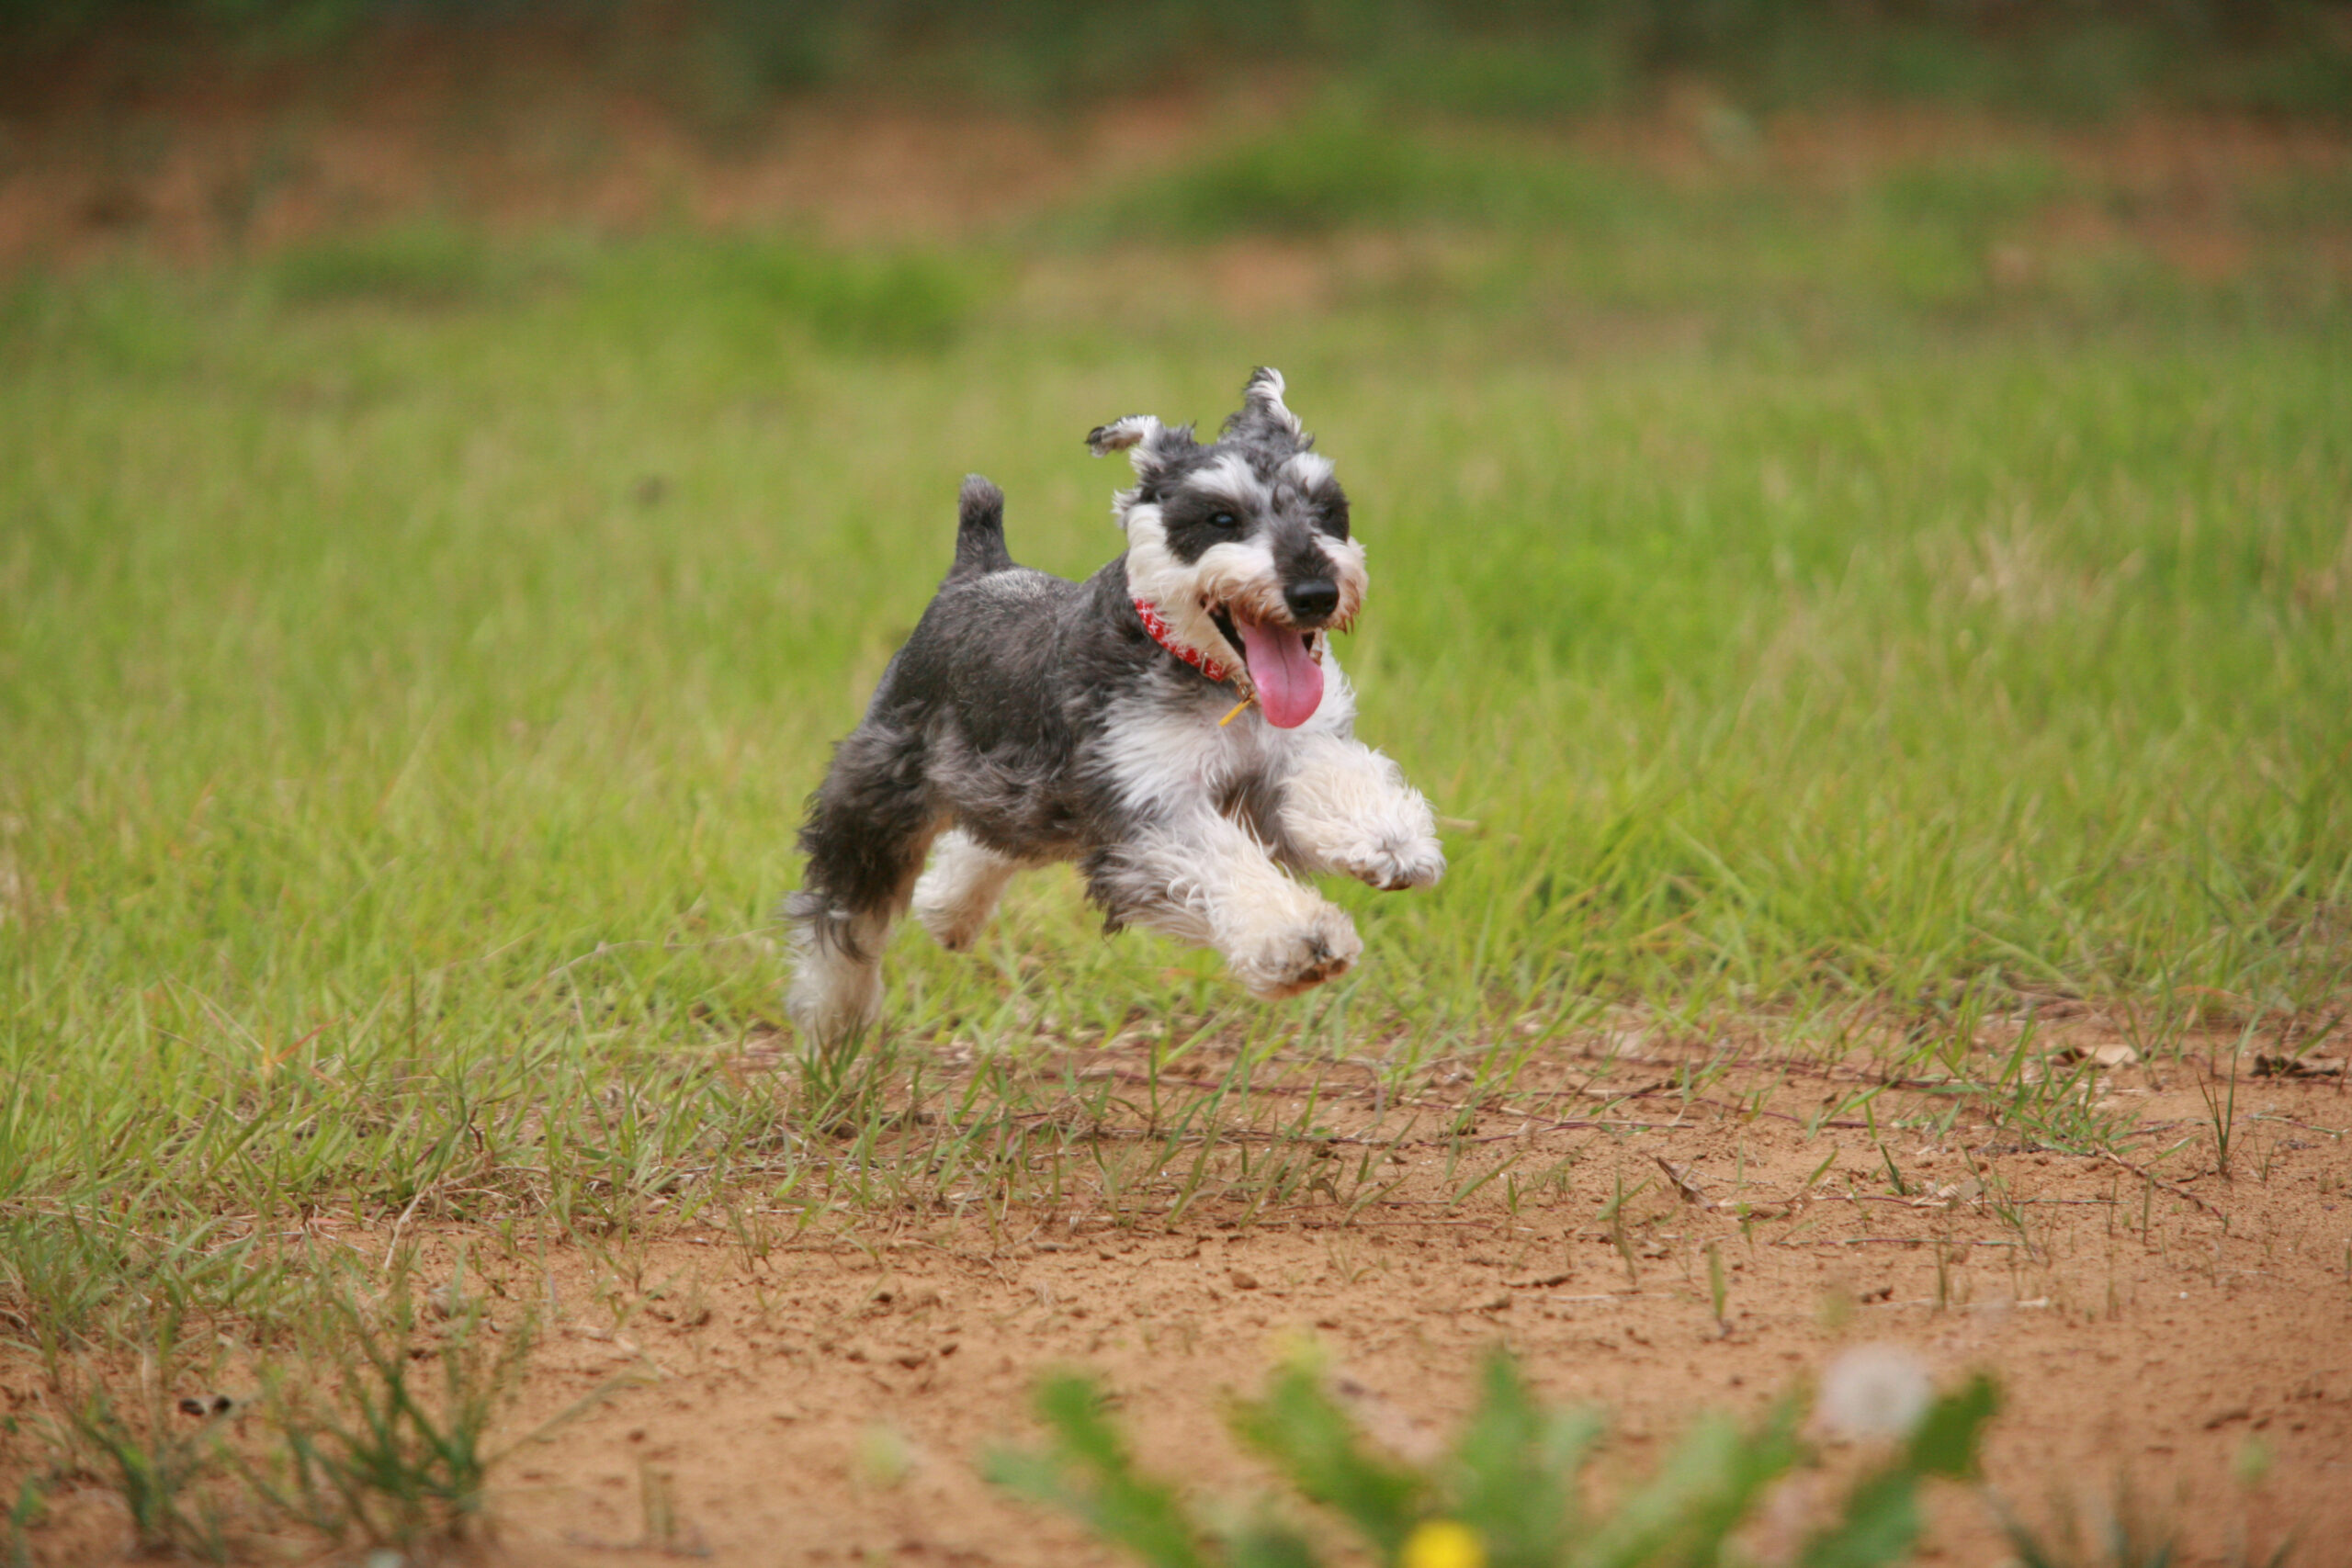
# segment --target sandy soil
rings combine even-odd
[[[500,1479],[496,1561],[538,1565],[661,1551],[740,1564],[873,1559],[1051,1563],[1102,1560],[1070,1527],[989,1493],[974,1471],[983,1445],[1027,1434],[1026,1392],[1046,1366],[1091,1367],[1109,1377],[1146,1461],[1214,1495],[1264,1484],[1222,1432],[1219,1395],[1250,1392],[1302,1338],[1320,1342],[1369,1431],[1402,1452],[1430,1451],[1462,1413],[1477,1358],[1498,1341],[1517,1351],[1550,1398],[1605,1403],[1617,1416],[1607,1469],[1645,1471],[1698,1409],[1750,1411],[1859,1342],[1911,1347],[1950,1381],[1976,1367],[1998,1372],[2008,1400],[1989,1443],[1989,1482],[2030,1519],[2067,1506],[2097,1517],[2128,1484],[2143,1524],[2178,1529],[2194,1564],[2300,1539],[2299,1562],[2331,1562],[2352,1534],[2351,1166],[2343,1139],[2352,1115],[2340,1077],[2240,1077],[2230,1175],[2215,1170],[2205,1060],[2098,1072],[2091,1104],[2138,1122],[2129,1156],[2065,1155],[1964,1113],[1942,1138],[1892,1134],[1902,1194],[1871,1133],[1946,1102],[1933,1082],[1897,1084],[1853,1108],[1870,1072],[1773,1057],[1765,1034],[1686,1100],[1683,1070],[1724,1060],[1623,1034],[1547,1043],[1518,1083],[1519,1107],[1472,1111],[1471,1143],[1451,1169],[1442,1129],[1477,1101],[1467,1063],[1439,1062],[1408,1100],[1391,1102],[1345,1063],[1277,1062],[1265,1070],[1192,1209],[1168,1222],[1181,1168],[1113,1212],[1093,1176],[1071,1168],[1059,1207],[843,1216],[795,1237],[784,1214],[766,1237],[697,1226],[639,1241],[496,1260],[480,1230],[427,1234],[424,1278],[444,1278],[463,1246],[511,1318],[530,1303],[546,1327],[509,1432],[521,1433],[601,1390],[591,1408],[508,1461]],[[1272,1156],[1310,1091],[1328,1127],[1330,1180],[1248,1213],[1238,1151]],[[59,1498],[37,1561],[74,1562],[125,1540],[119,1503],[96,1487]],[[2005,1552],[1984,1502],[1953,1490],[1938,1502],[1936,1562],[1996,1562]],[[1378,1173],[1396,1185],[1353,1211],[1332,1197],[1369,1148],[1349,1140],[1378,1114],[1418,1123]],[[1146,1100],[1149,1045],[1141,1042],[1081,1053],[1076,1069]],[[1200,1046],[1159,1077],[1163,1108],[1202,1092],[1230,1060]],[[42,1403],[30,1366],[0,1369],[15,1406]],[[1101,1123],[1106,1148],[1137,1145],[1139,1110]],[[1726,1314],[1715,1320],[1705,1251],[1725,1263]],[[1454,1206],[1447,1195],[1506,1161],[1509,1172]],[[2062,1045],[2121,1047],[2088,1020]],[[909,1156],[940,1128],[910,1122]],[[1621,1224],[1600,1217],[1623,1183]]]
[[[2116,1073],[2106,1098],[2135,1109],[2155,1150],[2186,1137],[2158,1185],[2109,1159],[2064,1156],[1964,1127],[1931,1147],[1894,1140],[1913,1198],[1897,1197],[1868,1129],[1847,1116],[1812,1139],[1792,1116],[1819,1112],[1812,1084],[1771,1093],[1772,1073],[1736,1071],[1680,1113],[1671,1059],[1584,1063],[1564,1051],[1555,1124],[1509,1111],[1480,1116],[1476,1134],[1526,1181],[1579,1150],[1563,1190],[1521,1195],[1515,1214],[1494,1181],[1456,1210],[1434,1136],[1408,1150],[1403,1186],[1349,1222],[1330,1201],[1311,1199],[1236,1227],[1232,1213],[1120,1229],[1079,1199],[1001,1230],[922,1216],[775,1255],[753,1268],[722,1237],[680,1238],[653,1250],[648,1278],[676,1274],[675,1300],[702,1302],[616,1327],[575,1308],[532,1402],[541,1411],[619,1371],[649,1377],[517,1467],[505,1540],[524,1561],[575,1561],[584,1543],[643,1540],[643,1475],[658,1472],[693,1538],[722,1562],[841,1561],[858,1554],[1034,1562],[1077,1561],[1074,1533],[989,1495],[971,1472],[978,1446],[1023,1428],[1024,1393],[1044,1363],[1096,1367],[1113,1381],[1147,1459],[1213,1489],[1251,1481],[1218,1426],[1218,1391],[1253,1392],[1286,1346],[1310,1335],[1327,1345],[1371,1429],[1407,1452],[1441,1442],[1464,1407],[1476,1358],[1498,1340],[1517,1350],[1551,1397],[1609,1404],[1623,1462],[1645,1470],[1698,1407],[1752,1409],[1853,1342],[1909,1345],[1948,1374],[1994,1368],[2010,1396],[1990,1448],[1990,1479],[2024,1512],[2046,1517],[2052,1494],[2096,1511],[2128,1476],[2154,1518],[2177,1519],[2202,1562],[2298,1530],[2318,1562],[2352,1536],[2352,1279],[2346,1279],[2346,1101],[2332,1083],[2241,1085],[2233,1181],[2212,1176],[2208,1115],[2188,1071]],[[1955,1497],[1944,1510],[1946,1561],[1983,1562],[1999,1554],[1981,1506]],[[1726,1323],[1715,1322],[1703,1248],[1714,1243],[1727,1268]],[[1623,1239],[1596,1217],[1621,1182],[1631,1190]],[[1428,1090],[1432,1122],[1454,1100],[1442,1067]],[[1733,1111],[1762,1090],[1772,1108],[1752,1122]],[[2258,1485],[2237,1479],[2263,1450],[2271,1461]],[[1988,1179],[2010,1202],[1960,1196]]]

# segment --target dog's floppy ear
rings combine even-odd
[[[1152,415],[1130,415],[1095,428],[1086,437],[1090,450],[1098,457],[1126,450],[1137,475],[1148,477],[1182,451],[1194,446],[1190,425],[1169,428]]]
[[[1164,427],[1155,415],[1137,414],[1126,416],[1093,429],[1087,434],[1087,444],[1094,456],[1102,457],[1140,446],[1148,446],[1164,434]]]
[[[1311,446],[1311,439],[1283,401],[1285,380],[1277,368],[1260,367],[1253,373],[1243,392],[1244,407],[1226,420],[1223,432],[1231,436],[1288,443],[1303,448]]]

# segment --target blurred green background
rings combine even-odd
[[[60,53],[108,35],[125,41],[129,73],[176,73],[190,49],[215,49],[229,62],[308,65],[385,28],[527,29],[630,86],[650,83],[693,111],[724,119],[779,93],[846,85],[966,93],[987,101],[1070,105],[1262,67],[1358,72],[1393,101],[1423,108],[1538,118],[1635,105],[1679,74],[1703,74],[1754,109],[1779,110],[1842,96],[1912,99],[2052,115],[2099,115],[2151,102],[2262,112],[2341,114],[2352,102],[2352,51],[2343,6],[2317,0],[1170,0],[1144,10],[1059,0],[962,5],[944,0],[4,0],[0,18],[19,51]]]

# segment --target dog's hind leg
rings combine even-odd
[[[943,834],[934,844],[930,863],[915,886],[912,909],[917,919],[942,947],[957,952],[968,949],[993,912],[1006,886],[1025,863],[989,849],[960,828]]]
[[[1183,941],[1210,945],[1223,954],[1235,977],[1255,995],[1272,999],[1294,995],[1344,974],[1362,953],[1362,942],[1346,913],[1284,873],[1250,829],[1223,815],[1204,808],[1170,822],[1146,827],[1125,842],[1091,857],[1086,868],[1091,894],[1114,924],[1137,923]]]
[[[892,923],[907,908],[927,850],[942,823],[923,776],[921,737],[868,720],[839,746],[825,780],[814,796],[799,841],[808,858],[803,887],[786,900],[797,964],[786,1001],[788,1013],[810,1043],[829,1050],[853,1041],[879,1021],[882,999],[880,955]]]

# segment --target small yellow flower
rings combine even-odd
[[[1475,1529],[1455,1520],[1432,1518],[1419,1525],[1406,1541],[1401,1555],[1400,1568],[1485,1568],[1486,1554],[1481,1538]]]

